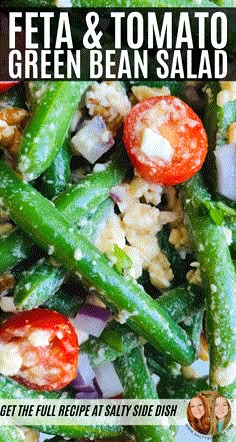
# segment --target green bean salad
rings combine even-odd
[[[236,198],[235,186],[236,170],[236,82],[140,82],[35,81],[16,84],[0,82],[0,379],[0,399],[58,399],[64,397],[82,399],[114,398],[139,399],[189,399],[204,390],[215,390],[229,399],[235,398],[236,385],[235,318]],[[139,426],[130,428],[119,426],[76,425],[32,425],[29,429],[6,425],[0,428],[0,442],[37,441],[40,433],[53,436],[55,441],[93,439],[151,441],[175,441],[177,428],[160,426]],[[199,375],[196,363],[199,359],[210,368],[207,376]],[[230,435],[216,436],[215,440],[233,440],[232,426]]]

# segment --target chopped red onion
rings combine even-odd
[[[99,337],[104,329],[108,321],[111,316],[111,312],[107,309],[96,305],[90,304],[85,303],[80,309],[75,319],[74,320],[74,324],[75,328],[79,329],[86,332],[95,337]]]
[[[109,362],[105,364],[100,367],[98,367],[94,370],[96,375],[95,379],[99,387],[103,394],[103,398],[109,398],[114,397],[121,394],[124,391],[122,385],[118,376],[116,372],[113,364]]]
[[[72,383],[72,386],[77,389],[81,389],[80,388],[88,385],[92,380],[95,376],[95,373],[92,368],[87,354],[82,352],[79,356],[78,366],[78,370],[77,375],[75,379]]]
[[[75,397],[78,399],[98,399],[98,392],[94,390],[95,391],[87,392],[83,392],[81,391],[75,394]]]
[[[75,154],[79,154],[86,158],[89,162],[93,164],[106,152],[113,146],[115,142],[110,131],[108,130],[104,121],[101,116],[95,116],[92,120],[86,121],[81,127],[77,133],[73,137],[71,141],[72,148]]]
[[[103,397],[102,394],[102,393],[97,383],[95,378],[87,385],[77,385],[74,380],[71,386],[77,390],[75,397],[78,399],[98,399]]]
[[[231,144],[226,144],[217,148],[214,153],[215,153],[217,170],[217,191],[222,195],[228,198],[233,201],[236,201],[236,143]]]
[[[79,389],[82,388],[83,385],[84,387],[84,382],[82,376],[77,372],[76,378],[72,381],[70,385],[75,389],[77,390],[81,390]]]

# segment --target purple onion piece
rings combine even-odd
[[[104,329],[108,321],[112,314],[109,310],[96,305],[85,303],[81,308],[78,313],[74,321],[74,325],[76,328],[86,332],[92,336],[99,337]]]
[[[108,362],[108,363],[98,367],[94,370],[96,375],[95,380],[97,381],[95,381],[103,395],[103,398],[112,398],[124,392],[123,387],[112,363]]]
[[[215,151],[214,151],[216,159],[217,175],[217,191],[222,195],[228,198],[233,201],[236,201],[236,143],[231,144],[227,144],[217,147]]]
[[[89,392],[81,392],[83,391],[76,393],[75,397],[78,399],[98,399],[98,393],[97,391]]]
[[[75,389],[79,389],[78,390],[83,386],[85,385],[82,377],[78,371],[77,374],[76,378],[72,381],[70,385]]]
[[[92,164],[93,164],[105,153],[114,145],[115,141],[111,133],[107,128],[105,122],[101,116],[96,116],[91,119],[83,123],[76,134],[72,137],[71,142],[72,149],[75,154],[80,154]]]

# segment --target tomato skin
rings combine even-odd
[[[0,81],[0,93],[4,93],[5,92],[16,84],[20,82],[18,81],[13,81],[9,82],[11,81],[7,82],[9,81],[6,82]]]
[[[178,184],[187,180],[201,169],[207,153],[208,142],[206,133],[200,119],[190,107],[177,97],[169,96],[162,96],[146,99],[140,102],[133,107],[126,119],[124,127],[124,141],[127,152],[135,168],[140,175],[149,182],[164,185],[173,185]],[[168,140],[174,152],[172,159],[169,162],[154,156],[148,156],[141,150],[142,138],[142,134],[145,128],[149,128],[154,130]]]
[[[79,347],[78,346],[78,339],[75,331],[71,323],[68,319],[58,312],[46,309],[37,308],[32,310],[24,311],[17,313],[6,320],[0,328],[0,343],[6,344],[14,342],[18,346],[23,361],[21,371],[11,378],[31,389],[49,391],[61,389],[71,382],[76,376],[77,372]],[[27,338],[35,331],[43,331],[51,333],[49,345],[39,346],[33,346]],[[37,378],[32,381],[32,377],[27,375],[28,366],[25,361],[29,354],[29,352],[36,362],[36,366],[38,370]],[[49,370],[54,370],[53,375]],[[44,380],[40,378],[41,373]],[[22,345],[23,339],[25,344]]]

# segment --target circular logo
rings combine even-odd
[[[187,410],[187,418],[189,423],[193,430],[200,434],[207,435],[211,436],[224,431],[229,424],[231,417],[231,408],[228,400],[217,392],[211,391],[206,391],[198,394],[191,399],[188,405]]]

